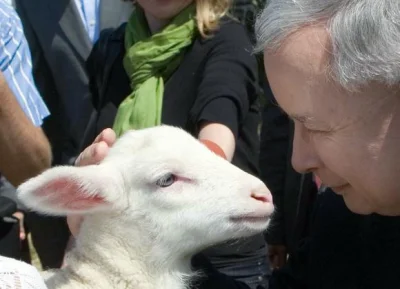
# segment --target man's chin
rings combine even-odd
[[[366,200],[354,198],[354,196],[348,194],[344,194],[343,197],[345,203],[348,209],[352,212],[356,214],[363,215],[368,215],[374,213],[374,210]]]
[[[351,188],[350,185],[346,184],[347,185],[335,186],[337,187],[331,186],[329,187],[337,194],[343,196],[347,193],[346,192],[350,191]]]

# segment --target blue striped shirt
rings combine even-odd
[[[36,87],[33,79],[31,55],[27,41],[23,32],[21,21],[13,7],[8,4],[5,0],[0,0],[0,68],[11,90],[17,99],[22,109],[25,113],[32,121],[37,126],[41,126],[44,118],[50,114]]]

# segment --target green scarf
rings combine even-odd
[[[125,41],[126,53],[123,62],[125,70],[130,79],[130,85],[133,91],[119,106],[113,128],[118,136],[131,129],[138,129],[160,125],[164,90],[164,83],[179,65],[183,56],[185,50],[192,42],[196,31],[195,12],[195,5],[193,3],[183,10],[159,33],[151,35],[143,10],[137,7],[131,16],[127,24],[125,36]]]

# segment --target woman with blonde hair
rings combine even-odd
[[[182,127],[196,137],[217,154],[253,175],[258,175],[258,152],[259,142],[257,130],[260,121],[258,97],[259,92],[257,62],[251,54],[252,46],[245,29],[241,24],[227,15],[232,0],[134,0],[135,9],[127,23],[114,30],[103,31],[88,61],[88,69],[91,80],[94,110],[85,138],[83,147],[88,146],[103,129],[112,127],[118,137],[129,129],[139,129],[164,124]],[[231,244],[220,245],[206,250],[205,254],[220,271],[248,284],[252,288],[267,288],[269,272],[267,252],[264,236],[261,234],[245,240],[238,240]]]

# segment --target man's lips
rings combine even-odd
[[[349,185],[350,184],[346,184],[342,185],[338,185],[334,186],[325,185],[330,188],[337,193],[339,193],[339,194],[343,192],[343,190],[345,190]]]
[[[318,177],[321,181],[323,186],[326,187],[327,187],[335,191],[337,190],[339,190],[337,191],[342,190],[349,186],[349,184],[348,183],[340,184],[330,184],[330,182],[325,182],[322,178],[318,176]]]

